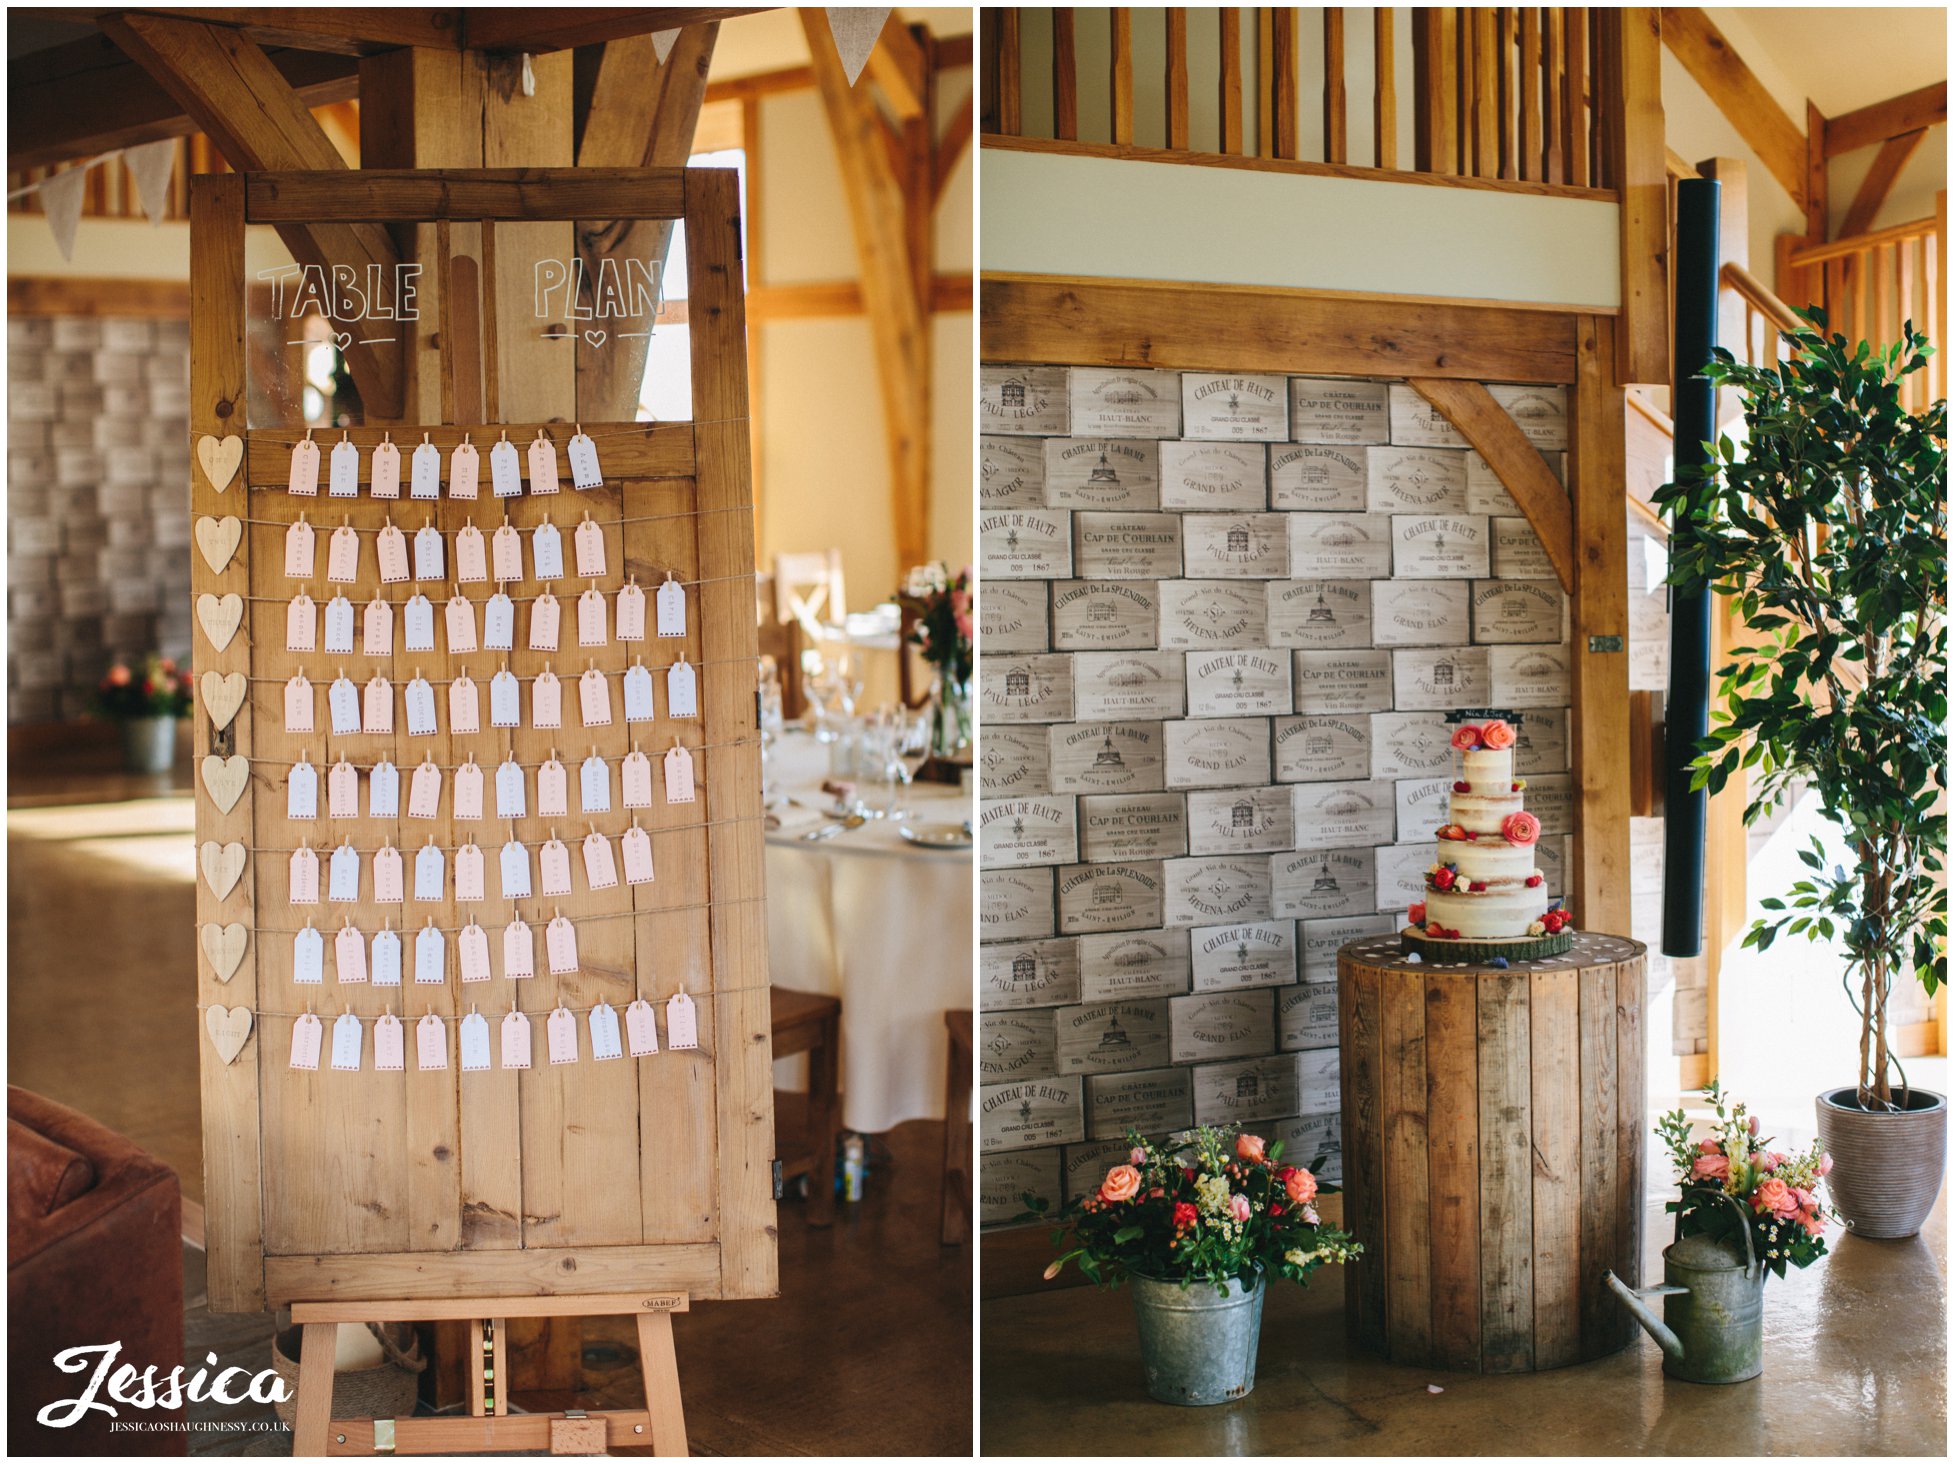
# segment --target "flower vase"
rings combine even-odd
[[[1130,1282],[1149,1394],[1158,1401],[1183,1406],[1204,1406],[1236,1401],[1253,1390],[1267,1280],[1259,1270],[1248,1283],[1233,1277],[1223,1294],[1213,1283],[1164,1281],[1134,1275]]]
[[[164,774],[170,772],[175,763],[177,718],[170,716],[131,717],[121,723],[125,767],[128,772],[143,774]]]
[[[970,746],[972,713],[969,682],[938,678],[932,709],[931,754],[935,759],[946,762],[956,760],[958,755]]]

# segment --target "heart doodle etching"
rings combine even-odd
[[[608,338],[608,333],[603,330],[592,329],[583,331],[583,339],[593,347],[602,347]]]

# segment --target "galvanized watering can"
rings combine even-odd
[[[1764,1269],[1755,1255],[1749,1219],[1738,1202],[1726,1195],[1720,1197],[1738,1212],[1742,1242],[1741,1255],[1735,1243],[1701,1235],[1678,1239],[1664,1250],[1664,1284],[1635,1292],[1609,1271],[1604,1279],[1663,1350],[1665,1374],[1696,1383],[1735,1383],[1755,1377],[1762,1371]],[[1658,1319],[1646,1299],[1663,1297],[1663,1318]]]

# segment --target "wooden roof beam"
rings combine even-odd
[[[404,47],[459,50],[459,10],[389,6],[337,8],[202,8],[146,7],[140,12],[238,29],[257,44],[351,55],[367,54]],[[97,23],[134,11],[123,9],[56,8],[48,14],[85,23]]]
[[[1662,7],[1661,34],[1663,41],[1802,210],[1808,208],[1807,135],[1783,110],[1701,7]]]
[[[305,104],[256,44],[235,29],[138,12],[102,20],[103,30],[169,91],[238,171],[294,170],[349,173],[339,152]],[[302,265],[351,265],[364,279],[368,266],[380,266],[383,279],[392,280],[400,256],[384,226],[367,223],[281,223],[277,232]],[[398,418],[402,407],[404,353],[399,339],[379,346],[355,339],[345,354],[367,407],[377,417]]]
[[[1877,214],[1898,176],[1926,136],[1926,128],[1921,128],[1885,139],[1851,204],[1839,230],[1841,238],[1851,238],[1870,229]]]
[[[925,46],[914,32],[902,24],[897,13],[892,11],[868,60],[868,72],[881,88],[896,118],[906,121],[923,115],[931,67]]]
[[[1945,81],[1828,119],[1825,127],[1824,152],[1827,158],[1904,135],[1948,120]]]
[[[462,39],[467,49],[539,53],[676,29],[757,13],[780,7],[751,7],[553,8],[526,7],[472,8],[463,12]]]

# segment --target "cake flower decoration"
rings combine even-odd
[[[1452,735],[1451,742],[1454,749],[1462,751],[1476,750],[1483,745],[1482,730],[1477,724],[1464,724],[1457,728]]]
[[[1511,725],[1503,719],[1493,719],[1477,729],[1483,747],[1494,750],[1504,750],[1515,745],[1516,735]]]
[[[1538,839],[1541,827],[1538,818],[1524,810],[1508,814],[1502,821],[1500,830],[1509,843],[1519,845],[1530,845]]]

